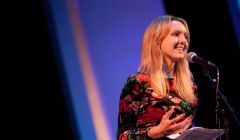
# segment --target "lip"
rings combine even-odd
[[[180,47],[176,47],[178,48],[174,49],[180,52],[184,52],[184,48]]]

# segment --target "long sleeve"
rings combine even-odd
[[[150,140],[147,134],[149,128],[156,126],[161,122],[163,116],[170,106],[177,106],[172,116],[184,113],[189,115],[193,113],[191,104],[181,99],[181,97],[177,95],[175,88],[170,83],[169,93],[165,96],[159,96],[154,90],[151,86],[149,77],[146,75],[138,73],[129,77],[126,82],[123,88],[120,96],[119,105],[118,121],[117,138],[119,140]],[[165,137],[159,139],[164,140],[169,139],[166,137]],[[174,82],[170,81],[172,83]]]
[[[149,140],[148,136],[147,135],[147,128],[137,128],[137,120],[139,108],[141,100],[141,97],[140,92],[144,90],[140,83],[136,78],[135,76],[130,76],[127,80],[120,96],[119,107],[118,122],[117,139],[120,140]]]

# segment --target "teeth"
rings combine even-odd
[[[183,51],[183,48],[175,48],[178,50]]]

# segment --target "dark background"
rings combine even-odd
[[[2,5],[7,8],[4,14],[3,23],[5,23],[4,29],[7,30],[6,35],[4,31],[2,58],[3,82],[2,94],[3,112],[1,113],[3,117],[1,124],[2,130],[4,130],[1,134],[1,139],[17,139],[21,138],[28,139],[65,139],[69,140],[74,139],[73,131],[64,100],[63,90],[60,85],[59,71],[56,63],[52,41],[48,27],[48,22],[45,14],[44,7],[41,0],[36,0],[32,1],[10,1]],[[240,59],[239,48],[227,2],[224,0],[220,0],[216,2],[204,1],[182,1],[164,0],[167,13],[184,18],[188,22],[191,34],[191,51],[197,52],[198,55],[209,60],[218,66],[220,73],[220,79],[219,88],[226,97],[227,100],[235,111],[237,116],[240,116],[239,105],[240,98],[239,87],[239,61]],[[195,79],[199,87],[199,108],[198,108],[195,121],[196,125],[211,128],[217,128],[215,121],[215,107],[216,103],[215,94],[215,87],[203,74],[203,69],[200,65],[191,64]],[[224,112],[229,119],[230,140],[235,140],[240,129],[236,124],[227,111]],[[210,73],[215,76],[215,69],[209,69]]]
[[[234,31],[234,28],[229,10],[227,1],[223,0],[215,1],[184,1],[164,0],[167,13],[184,18],[188,22],[191,35],[190,51],[196,52],[198,56],[202,57],[214,63],[218,67],[220,75],[219,78],[219,90],[226,98],[226,100],[235,111],[235,112],[239,119],[240,111],[240,105],[239,103],[240,99],[239,88],[238,89],[240,75],[239,73],[240,69],[239,67],[240,61],[239,44],[237,44],[237,37]],[[211,68],[205,68],[196,64],[189,64],[193,72],[195,80],[198,86],[199,106],[195,118],[196,126],[201,126],[209,128],[219,128],[215,118],[216,116],[216,85],[204,76],[203,72],[208,71],[212,78],[216,78],[217,69]],[[229,118],[229,130],[230,140],[237,139],[237,135],[240,131],[240,127],[237,127],[236,123],[224,106],[223,102],[219,101],[220,107],[225,110],[223,113],[219,113],[221,128],[224,128],[224,118]],[[221,139],[225,139],[224,135]]]
[[[43,1],[39,0],[31,0],[27,1],[8,1],[3,3],[2,6],[6,8],[3,21],[6,24],[4,28],[6,31],[4,34],[3,44],[2,49],[3,63],[2,68],[4,72],[2,77],[4,77],[1,95],[4,107],[4,112],[1,113],[3,117],[1,124],[2,131],[0,134],[0,139],[7,140],[25,139],[34,140],[39,139],[43,140],[48,139],[54,140],[59,139],[70,140],[74,138],[73,133],[73,128],[71,127],[68,114],[64,100],[63,90],[60,84],[59,72],[55,58],[51,35],[48,26],[47,15],[45,15],[45,11]]]

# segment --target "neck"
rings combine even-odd
[[[174,78],[174,76],[175,72],[174,74],[175,63],[163,63],[163,73],[166,79],[167,78]]]

